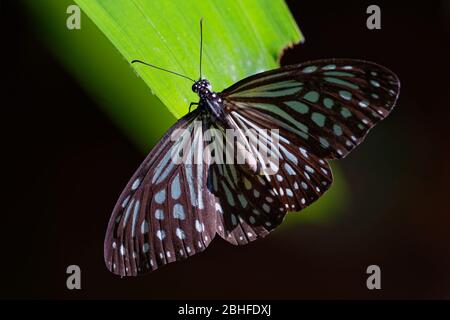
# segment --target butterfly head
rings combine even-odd
[[[212,88],[211,85],[208,80],[204,79],[200,79],[194,83],[192,87],[192,91],[196,93],[200,96],[205,96],[210,93]]]

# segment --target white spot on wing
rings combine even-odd
[[[177,174],[175,178],[173,180],[171,184],[171,197],[175,200],[176,200],[180,197],[181,193],[181,189],[180,184],[179,174]]]
[[[173,210],[173,216],[175,219],[184,220],[185,218],[185,214],[184,209],[182,205],[177,203],[177,204],[174,205]]]
[[[132,190],[135,190],[139,187],[140,183],[140,178],[137,178],[133,183],[131,187]]]
[[[313,173],[315,172],[313,168],[308,165],[305,165],[305,168],[308,172]]]
[[[231,214],[231,222],[233,226],[236,226],[238,223],[235,215],[233,214]]]
[[[165,201],[166,196],[166,192],[164,188],[163,190],[162,190],[157,193],[156,193],[154,198],[156,203],[161,204]]]
[[[155,218],[159,220],[163,220],[164,218],[164,214],[163,210],[159,209],[158,208],[155,212]]]
[[[164,230],[158,230],[156,233],[157,238],[161,240],[163,240],[164,239],[166,235]]]
[[[130,199],[130,195],[129,195],[123,200],[122,204],[122,208],[125,208],[128,203],[129,199]]]
[[[308,154],[306,150],[304,148],[300,147],[299,149],[302,154],[305,158],[308,158]]]
[[[202,232],[203,230],[202,225],[199,221],[199,220],[196,219],[195,222],[195,227],[197,231],[198,232]]]
[[[290,175],[296,175],[296,174],[292,167],[287,163],[284,164],[284,165],[286,172]]]
[[[148,232],[149,231],[149,227],[148,222],[144,220],[141,225],[141,233],[144,234]]]

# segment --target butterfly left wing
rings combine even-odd
[[[204,149],[202,135],[208,126],[208,119],[203,118],[196,110],[181,119],[172,127],[152,150],[131,179],[122,193],[113,211],[108,227],[104,245],[105,262],[110,271],[121,276],[136,276],[156,269],[165,264],[183,259],[202,251],[209,245],[216,232],[216,216],[214,212],[214,199],[206,187],[207,167],[203,163],[193,160],[196,155],[200,160]],[[182,150],[184,157],[174,161]]]

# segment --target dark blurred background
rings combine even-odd
[[[103,238],[111,210],[124,185],[145,156],[96,104],[49,51],[36,33],[39,26],[31,23],[21,3],[14,1],[1,1],[2,57],[2,130],[5,144],[3,150],[3,196],[1,215],[1,263],[0,296],[6,298],[144,298],[153,299],[224,298],[228,299],[253,298],[287,299],[310,298],[450,298],[450,267],[449,142],[450,6],[447,1],[405,2],[376,2],[382,8],[382,30],[371,31],[365,28],[367,2],[309,1],[287,1],[290,8],[306,39],[305,43],[287,51],[282,60],[282,65],[331,56],[357,58],[376,61],[397,73],[403,84],[398,105],[390,117],[373,130],[366,141],[340,164],[349,192],[349,202],[331,222],[301,223],[276,231],[268,237],[244,247],[234,247],[217,238],[206,252],[139,278],[120,279],[107,271],[103,261]],[[78,264],[82,271],[82,291],[66,290],[66,266]],[[366,267],[372,264],[380,265],[382,273],[382,290],[369,291],[366,287]]]

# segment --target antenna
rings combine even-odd
[[[195,83],[196,81],[193,79],[189,77],[176,72],[159,67],[142,61],[140,60],[132,60],[131,63],[140,63],[148,66],[154,68],[179,76],[189,80]]]
[[[203,18],[201,18],[200,21],[200,79],[202,79],[202,47],[203,39],[202,24]]]

